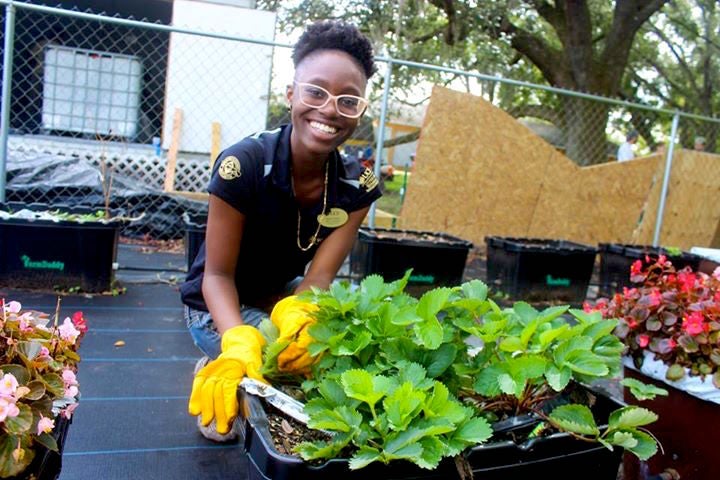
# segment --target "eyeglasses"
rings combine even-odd
[[[336,110],[342,116],[353,119],[358,118],[363,114],[368,105],[368,101],[364,98],[352,95],[332,95],[325,89],[319,86],[313,84],[301,82],[292,82],[298,87],[300,102],[304,105],[311,108],[319,109],[323,108],[332,100],[334,101]]]

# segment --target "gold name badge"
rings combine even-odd
[[[321,214],[317,216],[318,223],[323,226],[330,228],[336,228],[343,225],[347,222],[348,218],[348,214],[343,209],[337,208],[331,208],[327,214]]]

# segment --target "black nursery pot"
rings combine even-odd
[[[487,245],[487,283],[507,294],[512,298],[531,302],[546,301],[555,301],[581,303],[585,298],[592,273],[597,249],[593,247],[568,241],[531,238],[521,238],[488,236],[485,240]]]
[[[665,255],[678,271],[688,266],[695,272],[699,269],[704,260],[701,256],[686,252],[682,252],[678,255],[671,255],[666,248],[642,245],[611,243],[599,243],[599,292],[601,296],[609,297],[617,292],[622,291],[623,287],[631,287],[630,274],[631,266],[635,261],[641,260],[646,267],[646,255],[655,260],[660,255]]]
[[[17,480],[33,478],[37,480],[55,480],[59,478],[62,467],[62,457],[70,424],[72,423],[72,419],[67,419],[61,416],[55,417],[55,426],[51,434],[57,442],[58,447],[58,451],[52,451],[41,445],[37,445],[35,451],[35,457],[28,467],[18,476],[8,478],[7,480]]]
[[[446,234],[421,231],[377,228],[373,229],[361,228],[350,255],[351,273],[354,278],[361,279],[372,274],[378,274],[388,281],[402,278],[409,269],[413,270],[409,279],[407,291],[413,294],[420,294],[430,289],[440,286],[454,286],[461,283],[469,250],[473,247],[471,242]]]
[[[58,288],[64,289],[80,287],[84,292],[101,292],[110,290],[114,276],[113,268],[117,253],[117,244],[121,222],[104,223],[100,222],[86,222],[82,223],[66,221],[56,222],[45,220],[5,219],[0,221],[0,285],[18,288],[40,289],[44,290]]]
[[[616,480],[623,452],[619,448],[612,452],[599,444],[579,441],[564,432],[528,441],[521,445],[508,441],[479,445],[466,452],[466,458],[476,479],[489,480],[523,480],[531,478],[561,480]],[[445,458],[435,470],[425,470],[409,462],[399,461],[386,465],[375,463],[358,470],[350,470],[346,459],[333,459],[318,465],[311,465],[298,457],[281,454],[274,448],[267,417],[260,399],[239,390],[238,397],[245,420],[244,445],[248,460],[248,480],[281,480],[298,479],[331,480],[444,479],[459,478],[457,468],[453,459]],[[604,396],[598,396],[594,411],[601,418],[607,418],[610,412],[622,405]]]

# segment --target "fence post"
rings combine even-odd
[[[392,60],[388,60],[384,78],[382,101],[379,127],[375,152],[375,157],[374,172],[379,181],[381,175],[380,171],[383,155],[383,146],[385,138],[385,129],[388,101],[391,79],[393,64]],[[368,219],[368,225],[371,229],[375,228],[375,224],[376,202],[373,202],[370,209]]]
[[[676,142],[679,119],[679,113],[675,111],[672,122],[669,146],[666,156],[665,168],[662,186],[656,219],[655,229],[652,244],[655,248],[659,246],[660,238],[660,234],[662,226],[666,199],[670,176],[672,168],[672,164],[674,148]]]
[[[6,5],[5,12],[4,47],[3,58],[3,70],[0,118],[0,202],[5,202],[6,198],[5,192],[6,178],[6,171],[10,114],[12,71],[14,43],[15,15],[15,7],[12,1]]]

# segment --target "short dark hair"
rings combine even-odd
[[[376,69],[373,58],[372,44],[359,30],[356,26],[342,21],[334,20],[324,20],[313,23],[307,28],[293,48],[293,63],[296,68],[304,58],[316,51],[333,49],[342,51],[350,55],[359,63],[368,79],[375,73]]]
[[[638,131],[634,130],[633,130],[629,132],[626,137],[626,140],[629,141],[633,139],[637,139],[639,136],[639,135]]]

